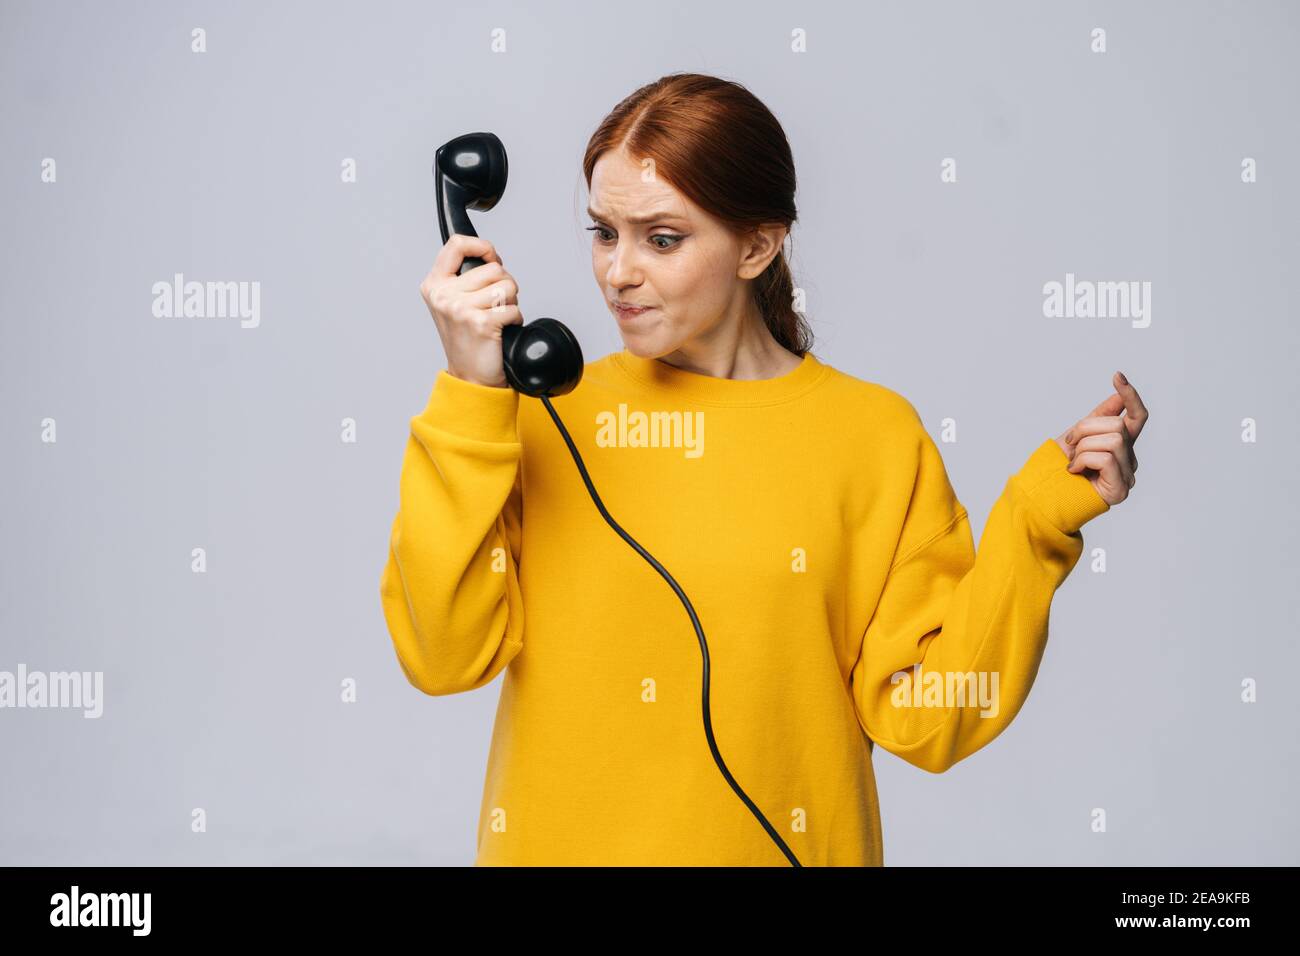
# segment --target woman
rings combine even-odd
[[[928,771],[941,772],[997,737],[1026,699],[1047,639],[1050,600],[1082,553],[1081,525],[1127,497],[1136,465],[1131,447],[1148,413],[1117,372],[1116,393],[1056,439],[1046,439],[1012,477],[991,512],[976,556],[969,518],[914,407],[896,392],[837,371],[814,356],[782,247],[795,215],[793,161],[783,129],[764,105],[738,84],[698,74],[674,74],[641,88],[617,106],[592,136],[583,164],[590,195],[593,273],[626,347],[587,365],[578,388],[554,401],[610,514],[681,584],[708,636],[711,728],[728,770],[802,865],[882,865],[884,853],[871,755],[875,744]],[[453,235],[420,287],[448,357],[424,410],[412,419],[381,597],[398,660],[411,684],[434,696],[476,689],[504,672],[478,825],[477,865],[787,865],[787,857],[721,775],[702,729],[700,646],[676,593],[601,519],[545,407],[505,386],[500,327],[523,321],[516,284],[490,241]],[[487,264],[457,276],[466,256],[481,256]]]

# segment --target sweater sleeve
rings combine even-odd
[[[1110,508],[1085,476],[1068,472],[1068,458],[1052,438],[1043,442],[1008,481],[992,509],[976,554],[969,517],[952,489],[937,447],[922,426],[916,480],[900,542],[852,672],[851,687],[858,719],[870,740],[925,771],[942,772],[991,741],[1010,723],[1026,700],[1046,645],[1051,597],[1077,563],[1083,549],[1082,525]]]
[[[524,629],[523,607],[518,575],[522,530],[521,444],[517,431],[518,394],[515,390],[471,383],[440,370],[425,409],[412,419],[400,476],[398,509],[391,528],[390,546],[380,588],[383,611],[398,660],[409,682],[429,695],[444,695],[475,689],[490,682],[521,651]]]

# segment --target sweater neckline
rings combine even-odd
[[[774,404],[792,399],[808,391],[824,377],[829,367],[820,362],[811,351],[806,351],[799,366],[782,375],[765,379],[735,379],[721,378],[674,367],[656,359],[639,357],[625,347],[612,356],[617,367],[634,380],[648,387],[667,390],[684,399],[704,404],[746,406]]]

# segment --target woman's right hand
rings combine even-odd
[[[501,330],[504,325],[524,323],[517,303],[518,287],[491,243],[483,238],[453,234],[440,251],[431,269],[420,285],[420,292],[433,318],[446,355],[448,373],[458,378],[481,385],[508,387],[504,373]],[[485,260],[485,264],[457,275],[465,257],[477,256]]]

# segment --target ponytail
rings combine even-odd
[[[766,326],[776,341],[784,348],[801,357],[811,348],[813,336],[805,316],[794,309],[794,283],[792,273],[783,251],[778,252],[766,269],[754,282],[755,299]]]

